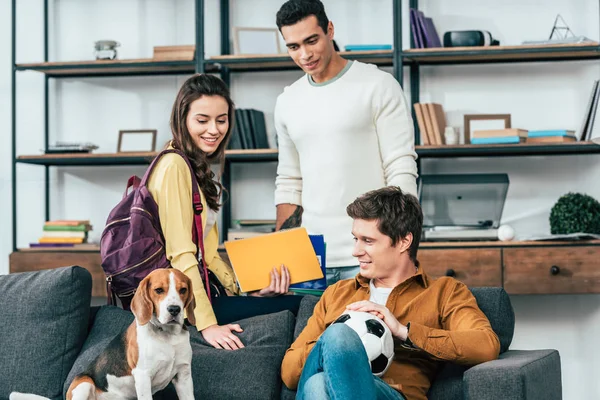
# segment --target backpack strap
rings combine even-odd
[[[205,260],[203,226],[201,214],[203,210],[203,206],[201,200],[198,184],[194,171],[187,157],[184,153],[176,149],[167,149],[162,151],[157,155],[148,168],[141,181],[140,186],[146,186],[149,178],[155,165],[162,156],[169,153],[175,153],[181,156],[189,167],[191,176],[192,186],[192,198],[194,217],[194,226],[192,229],[192,237],[197,246],[196,258],[200,258],[201,266],[199,262],[198,267],[205,285],[205,289],[209,300],[212,302],[207,265]],[[200,252],[200,257],[198,257],[198,252]]]

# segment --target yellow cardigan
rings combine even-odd
[[[200,274],[196,257],[196,245],[193,241],[192,230],[194,220],[192,202],[191,172],[182,157],[174,153],[170,153],[162,156],[155,166],[146,185],[158,205],[161,227],[166,243],[166,255],[172,266],[185,273],[191,280],[196,303],[194,314],[196,321],[196,328],[200,331],[209,326],[217,323]],[[216,222],[204,240],[205,258],[208,267],[218,278],[225,288],[235,294],[239,294],[239,289],[236,283],[234,274],[230,266],[223,261],[218,254],[218,230]],[[203,228],[205,227],[207,218],[207,204],[204,194],[200,191],[203,208],[202,216]]]

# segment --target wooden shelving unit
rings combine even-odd
[[[22,64],[16,64],[16,71],[35,71],[43,73],[49,77],[56,78],[90,77],[111,76],[159,75],[180,74],[192,74],[195,70],[195,60],[189,60],[159,61],[153,59],[132,59],[128,60],[92,60],[65,62],[49,62]],[[214,69],[209,72],[217,72]]]
[[[595,154],[600,153],[600,145],[592,142],[575,142],[571,143],[552,143],[480,145],[466,145],[416,146],[416,151],[420,158],[484,157],[538,156],[552,155]],[[143,165],[147,164],[156,156],[157,152],[143,152],[139,153],[86,153],[64,154],[30,155],[17,156],[17,163],[52,166],[94,166]],[[278,149],[254,149],[252,150],[226,150],[226,158],[227,162],[261,162],[278,161]]]
[[[593,60],[600,60],[600,44],[526,46],[498,46],[476,47],[409,49],[401,52],[404,66],[414,64],[447,64],[499,63],[518,62]],[[151,59],[130,59],[128,60],[110,60],[102,61],[90,60],[63,62],[51,62],[16,64],[16,71],[37,71],[54,78],[135,75],[191,74],[195,72],[196,60],[180,60],[162,61]],[[245,72],[260,71],[297,70],[298,68],[287,54],[273,54],[271,55],[224,55],[214,56],[204,61],[207,72],[219,72],[223,66],[232,71]],[[383,66],[393,66],[393,50],[380,51],[340,52],[343,57]]]
[[[214,56],[207,60],[207,63],[218,68],[222,67],[226,67],[233,71],[245,72],[258,71],[281,70],[289,69],[298,70],[298,68],[294,63],[288,54],[274,54],[272,55],[226,55]],[[391,50],[385,51],[370,51],[340,52],[339,54],[346,58],[374,64],[381,66],[391,66],[393,61],[393,54]]]
[[[600,60],[600,43],[590,43],[570,45],[536,45],[502,46],[470,47],[413,49],[403,50],[402,55],[407,63],[415,63],[425,65],[475,64],[486,63],[512,63],[558,61],[589,60]]]

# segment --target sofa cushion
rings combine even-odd
[[[2,341],[0,348],[0,398],[8,398],[11,391],[32,393],[51,398],[62,398],[62,386],[84,342],[86,335],[90,308],[92,279],[90,273],[84,268],[73,266],[35,272],[18,273],[0,276],[0,337]]]
[[[133,313],[114,306],[103,306],[98,308],[95,307],[91,313],[96,315],[86,340],[82,347],[81,351],[69,373],[67,379],[64,381],[63,392],[65,396],[69,386],[76,375],[82,372],[106,347],[110,341],[127,327],[133,320]]]
[[[286,350],[291,344],[295,319],[289,310],[276,313],[248,318],[237,322],[245,330],[238,335],[246,347],[235,351],[215,349],[205,341],[198,331],[190,327],[192,347],[194,352],[192,369],[194,385],[195,398],[224,399],[267,399],[278,398],[281,387],[280,374],[281,361]],[[64,385],[65,393],[73,378],[98,356],[110,341],[133,321],[133,315],[129,312],[113,306],[102,306],[98,311],[87,340]],[[175,392],[171,384],[164,392],[155,394],[154,399],[177,399]]]
[[[514,313],[509,296],[503,288],[499,287],[479,287],[470,289],[476,299],[479,307],[487,317],[495,333],[498,335],[501,347],[500,353],[507,351],[512,341],[514,332],[515,320]]]
[[[192,336],[192,344],[194,353],[193,369],[195,398],[202,398],[214,400],[227,399],[279,399],[281,387],[280,371],[281,363],[285,352],[291,344],[293,337],[295,318],[289,310],[276,313],[249,318],[238,322],[244,331],[238,335],[246,347],[235,351],[228,351],[216,349],[209,345],[197,331]]]

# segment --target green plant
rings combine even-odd
[[[566,234],[578,232],[600,234],[600,202],[588,195],[579,193],[573,193],[569,192],[559,198],[555,205],[552,207],[549,220],[552,234]]]

